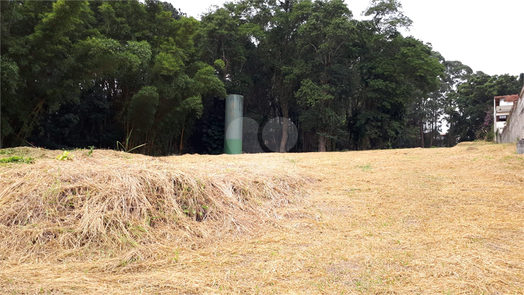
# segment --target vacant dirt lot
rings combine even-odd
[[[298,182],[296,195],[266,202],[253,198],[249,207],[231,206],[232,214],[226,213],[227,201],[214,219],[182,222],[150,231],[146,246],[113,242],[118,248],[110,250],[107,243],[84,245],[68,250],[70,254],[34,245],[20,246],[20,252],[4,250],[0,258],[0,294],[326,294],[524,294],[524,156],[515,154],[515,146],[480,143],[469,143],[446,149],[417,149],[327,153],[200,156],[190,155],[155,159],[142,156],[96,150],[88,156],[86,151],[72,151],[75,156],[70,162],[53,159],[59,152],[31,149],[23,153],[35,157],[35,164],[0,164],[0,204],[0,213],[6,214],[8,188],[17,176],[43,165],[56,165],[64,171],[71,165],[111,165],[112,175],[136,161],[152,169],[158,165],[176,167],[202,174],[216,174],[225,184],[234,177],[239,188],[245,180],[247,190],[258,181],[271,181],[272,186],[258,189],[275,189],[274,194],[285,194],[286,188],[293,191]],[[0,244],[19,239],[29,225],[10,225],[5,222],[0,227]],[[170,240],[164,237],[170,230],[175,238]],[[160,239],[156,245],[151,237]],[[285,181],[279,184],[280,174]]]

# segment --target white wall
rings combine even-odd
[[[504,143],[515,142],[520,139],[524,139],[524,86],[518,100],[516,104],[513,108],[511,112],[505,127],[502,132],[496,135],[496,143]]]

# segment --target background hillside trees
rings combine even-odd
[[[180,151],[184,140],[191,132],[194,121],[201,116],[203,107],[202,101],[203,97],[226,96],[224,86],[216,76],[212,66],[201,61],[194,43],[195,36],[198,32],[199,22],[191,18],[180,17],[176,10],[165,10],[166,5],[156,1],[147,1],[143,4],[136,1],[57,1],[52,3],[28,1],[2,1],[2,63],[16,75],[2,76],[9,87],[2,91],[2,138],[5,146],[10,146],[28,143],[53,148],[94,145],[100,147],[116,148],[116,141],[127,141],[130,146],[146,143],[141,151],[153,154],[166,154]],[[32,30],[18,29],[33,24]]]
[[[357,21],[343,0],[245,0],[229,3],[205,14],[200,21],[188,17],[168,3],[156,0],[98,1],[11,1],[1,1],[1,142],[4,147],[30,144],[50,148],[86,147],[115,148],[143,146],[137,151],[157,155],[187,152],[221,153],[223,145],[223,99],[227,93],[239,93],[245,96],[245,114],[261,126],[275,117],[282,117],[277,150],[284,152],[289,142],[288,125],[292,121],[298,128],[298,143],[292,151],[317,151],[446,145],[482,137],[486,113],[494,95],[517,94],[522,82],[510,75],[492,76],[473,71],[458,61],[448,61],[424,42],[400,33],[401,29],[409,28],[411,20],[402,13],[401,4],[395,0],[373,0],[365,13],[369,20]],[[444,124],[450,124],[448,136],[443,143],[440,136]]]

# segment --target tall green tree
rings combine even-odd
[[[343,1],[336,0],[327,2],[316,1],[311,7],[310,13],[299,28],[298,47],[298,57],[295,61],[295,74],[301,78],[301,85],[296,94],[301,110],[301,120],[306,131],[312,131],[318,138],[318,151],[326,151],[328,142],[336,142],[343,133],[345,114],[343,106],[343,102],[347,97],[346,89],[351,79],[351,69],[352,61],[355,57],[353,47],[355,36],[355,26],[351,19],[353,15]]]
[[[6,29],[2,31],[2,40],[6,42],[2,49],[2,59],[12,61],[12,66],[16,65],[21,84],[17,86],[16,94],[12,93],[5,98],[7,102],[6,111],[9,129],[7,135],[8,145],[24,143],[33,132],[41,127],[39,123],[43,117],[54,112],[63,104],[75,100],[80,90],[78,84],[81,74],[75,70],[80,67],[75,60],[72,51],[74,44],[92,34],[91,27],[92,18],[87,1],[78,1],[72,2],[58,1],[49,6],[49,3],[32,3],[28,1],[18,2],[13,1],[13,7],[9,7],[6,11],[2,10],[2,16],[10,19]],[[32,24],[32,27],[21,29],[17,26]]]
[[[402,14],[400,2],[392,1],[372,1],[372,6],[366,11],[366,15],[374,17],[370,20],[359,23],[359,54],[358,64],[360,80],[358,91],[351,105],[351,110],[348,114],[348,127],[352,147],[358,149],[396,147],[399,136],[404,137],[408,134],[413,135],[413,124],[418,127],[422,126],[421,120],[409,120],[407,113],[420,113],[423,106],[421,101],[438,87],[439,76],[443,74],[443,67],[437,58],[432,55],[431,47],[424,43],[411,37],[405,38],[400,34],[399,29],[410,25],[411,21]]]
[[[459,116],[456,101],[456,92],[458,85],[466,82],[468,78],[473,72],[471,68],[463,64],[459,61],[447,61],[444,57],[437,53],[436,54],[445,68],[445,74],[441,79],[440,85],[438,91],[433,95],[437,105],[440,109],[439,113],[440,117],[443,121],[441,124],[443,128],[446,128],[442,125],[447,124],[447,134],[443,145],[450,146],[456,145],[457,141],[456,133],[454,133],[457,129],[452,127]]]

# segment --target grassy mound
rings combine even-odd
[[[22,163],[0,164],[0,260],[65,259],[78,258],[80,253],[98,255],[103,252],[113,258],[124,254],[128,256],[124,261],[146,258],[158,250],[178,242],[186,242],[202,238],[216,238],[253,230],[271,219],[273,209],[296,200],[303,179],[276,166],[270,167],[254,164],[235,164],[230,162],[234,157],[223,156],[223,162],[208,165],[204,162],[192,163],[174,157],[156,158],[110,151],[97,150],[92,154],[87,151],[72,152],[64,157],[61,152],[26,148],[12,150],[15,155],[30,156],[36,158],[32,164]]]

